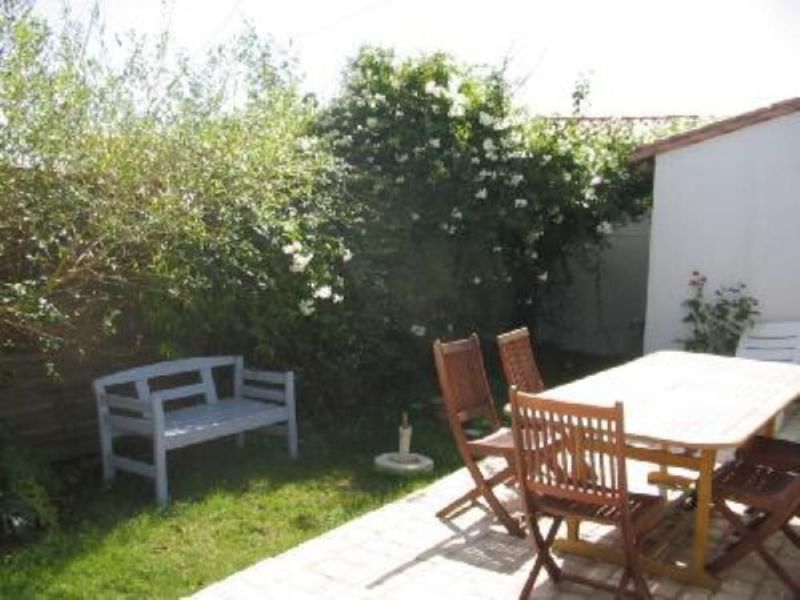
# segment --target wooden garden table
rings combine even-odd
[[[539,395],[545,398],[608,406],[617,401],[624,402],[624,416],[629,458],[658,464],[665,479],[669,479],[667,467],[678,467],[697,472],[695,528],[691,559],[688,564],[673,564],[645,559],[645,567],[651,572],[672,577],[683,582],[716,589],[720,582],[705,569],[711,505],[712,477],[718,450],[739,447],[752,435],[765,430],[770,431],[774,417],[800,395],[800,366],[676,351],[657,352],[571,383],[544,391]],[[566,552],[608,560],[618,559],[610,549],[581,540],[577,523],[572,522],[568,528],[567,538],[558,541],[555,547]]]

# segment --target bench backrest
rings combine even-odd
[[[243,359],[239,356],[217,356],[215,357],[197,357],[156,363],[119,372],[96,379],[93,385],[96,394],[107,392],[110,387],[132,385],[139,400],[145,400],[149,398],[157,399],[163,402],[201,396],[209,403],[217,403],[218,397],[212,369],[223,367],[233,367],[235,386],[240,388],[243,369]],[[174,385],[165,384],[157,390],[152,390],[153,381],[161,378],[178,377],[182,375],[193,376],[199,381]]]
[[[796,321],[766,322],[756,323],[745,331],[740,338],[736,352],[737,357],[768,361],[792,363],[800,363],[800,320]]]

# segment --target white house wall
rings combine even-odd
[[[681,346],[678,340],[689,332],[682,320],[685,314],[682,303],[689,295],[688,281],[695,270],[708,277],[706,292],[710,295],[720,286],[744,282],[750,293],[759,300],[762,320],[800,319],[800,113],[794,113],[659,155],[656,159],[644,346],[645,352]]]

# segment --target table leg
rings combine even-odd
[[[708,575],[705,569],[706,557],[708,547],[711,511],[712,481],[717,450],[707,449],[701,452],[699,468],[699,476],[697,482],[697,502],[695,518],[695,534],[692,552],[691,567],[692,572],[701,580]]]
[[[579,541],[580,537],[580,520],[573,518],[567,518],[567,539],[574,541]]]

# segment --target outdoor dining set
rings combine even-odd
[[[652,597],[644,572],[715,590],[726,570],[755,552],[795,596],[800,598],[800,579],[796,565],[788,564],[765,542],[774,535],[784,535],[800,549],[800,534],[790,523],[800,512],[800,444],[773,438],[775,419],[800,396],[800,365],[677,351],[660,351],[565,385],[547,389],[538,370],[528,329],[523,328],[497,336],[499,353],[509,393],[510,428],[503,426],[495,405],[477,335],[452,342],[434,342],[434,355],[448,420],[458,449],[475,487],[436,513],[444,519],[465,505],[483,499],[510,535],[531,538],[536,556],[529,577],[522,583],[520,598],[529,598],[543,569],[554,584],[569,580],[616,593]],[[554,557],[551,550],[621,564],[623,572],[616,586],[566,569]],[[665,547],[655,537],[673,537],[669,530],[679,517],[693,526],[686,560],[672,560],[650,549]],[[657,493],[641,493],[628,487],[627,459],[655,465],[647,478]],[[501,484],[517,487],[525,510],[525,520],[517,519],[493,490]],[[581,539],[581,522],[602,524],[618,531],[610,545]],[[712,548],[710,530],[712,511],[716,511],[728,526],[720,548]],[[481,463],[484,457],[497,457],[502,467],[491,470]],[[732,456],[718,465],[718,453]],[[477,434],[475,423],[484,423],[484,430]]]

